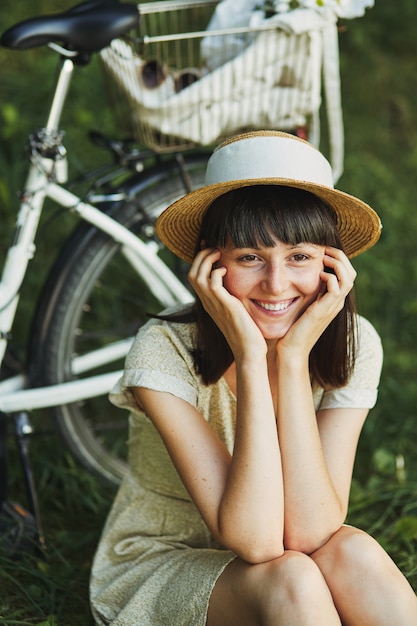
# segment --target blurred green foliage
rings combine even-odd
[[[417,367],[417,262],[415,252],[417,217],[415,209],[415,178],[417,162],[417,110],[416,43],[412,25],[417,17],[417,6],[410,0],[402,0],[396,3],[376,2],[375,8],[363,18],[346,24],[347,30],[341,33],[341,67],[346,139],[345,172],[340,182],[342,188],[362,198],[379,212],[384,226],[380,242],[373,250],[353,261],[358,272],[357,292],[360,311],[374,323],[382,337],[385,353],[385,361],[377,406],[370,414],[361,437],[351,498],[350,521],[370,530],[397,559],[415,586],[417,582],[417,537],[415,532],[417,519],[417,387],[416,383]]]
[[[417,213],[415,206],[417,159],[417,42],[415,35],[417,5],[414,0],[376,1],[376,5],[363,18],[342,22],[340,34],[342,92],[346,138],[345,171],[337,186],[366,201],[379,212],[384,227],[380,242],[369,252],[353,261],[358,271],[357,290],[360,311],[372,321],[382,336],[385,352],[385,361],[378,403],[368,419],[361,438],[353,482],[349,521],[368,530],[389,550],[417,589],[417,323],[417,256],[415,252],[417,237]],[[12,230],[18,191],[22,185],[25,169],[23,147],[29,130],[42,125],[54,73],[55,55],[45,49],[18,53],[0,48],[0,252],[6,248]],[[112,494],[104,495],[99,506],[80,495],[94,489],[88,481],[92,480],[64,457],[63,482],[48,483],[52,470],[50,457],[37,458],[34,454],[36,470],[41,482],[42,506],[48,510],[47,525],[56,552],[61,546],[65,556],[53,554],[61,576],[73,575],[66,549],[85,507],[87,524],[84,537],[96,539]],[[70,105],[63,120],[73,173],[87,171],[106,158],[88,144],[85,134],[92,127],[115,134],[117,129],[105,98],[101,72],[96,61],[80,70],[72,89]],[[64,593],[60,582],[52,586],[50,571],[37,567],[32,590],[24,590],[34,614],[46,624],[73,624],[58,600]],[[0,15],[0,30],[17,21],[33,15],[69,8],[74,3],[68,0],[3,0]],[[10,580],[1,586],[10,592],[9,617],[22,606],[12,598],[20,597]],[[73,593],[83,596],[79,611],[87,616],[86,584],[88,563],[81,566],[84,590]],[[47,245],[40,247],[40,264],[49,263],[51,251]],[[68,501],[64,502],[57,495],[65,482]],[[8,610],[0,606],[0,623],[18,623],[2,621]],[[84,544],[77,533],[74,543],[82,550]],[[89,623],[88,616],[76,623]],[[19,323],[28,326],[29,317]],[[14,617],[22,620],[21,612]]]

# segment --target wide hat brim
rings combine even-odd
[[[240,188],[257,185],[276,185],[300,189],[313,193],[333,209],[345,253],[351,258],[356,256],[372,247],[379,239],[382,226],[378,215],[368,204],[351,195],[333,188],[332,183],[330,166],[321,153],[308,143],[285,133],[277,131],[259,131],[251,133],[247,133],[222,144],[213,154],[209,161],[206,178],[218,181],[191,192],[170,205],[160,216],[157,221],[157,234],[164,245],[180,258],[191,263],[198,245],[202,219],[205,212],[215,199],[228,192]],[[252,158],[259,164],[258,171],[269,170],[264,159],[276,157],[274,153],[270,157],[262,150],[262,161],[257,157],[254,139],[286,139],[285,146],[281,146],[285,156],[289,146],[296,148],[296,162],[295,167],[279,164],[274,168],[290,172],[291,176],[283,177],[270,176],[264,177],[256,176],[257,167]],[[321,160],[318,164],[318,172],[311,173],[305,158],[312,156]],[[301,180],[298,173],[306,170],[310,180]],[[223,146],[227,148],[232,147],[228,154],[218,155]],[[244,173],[245,177],[233,178],[235,171]],[[245,139],[253,140],[241,151]],[[245,175],[255,170],[255,177]],[[243,165],[235,164],[241,157]],[[324,179],[327,184],[321,184],[318,180]]]

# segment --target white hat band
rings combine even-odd
[[[206,175],[206,185],[239,180],[277,178],[304,181],[333,188],[333,179],[331,166],[324,156],[311,145],[293,138],[270,136],[266,135],[232,141],[213,153],[209,160]],[[282,142],[282,149],[277,149],[277,142]]]

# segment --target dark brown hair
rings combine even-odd
[[[303,190],[280,186],[258,185],[234,190],[219,197],[210,205],[203,218],[196,254],[199,250],[202,241],[206,247],[224,247],[229,240],[237,247],[273,246],[276,240],[292,245],[305,242],[343,249],[336,223],[335,215],[332,209],[316,196]],[[346,384],[351,374],[355,357],[355,332],[354,315],[355,309],[353,295],[351,292],[346,299],[343,309],[329,325],[310,352],[310,373],[313,382],[323,387],[340,387]],[[197,299],[192,311],[182,316],[168,317],[176,321],[189,321],[194,318],[197,323],[197,344],[194,356],[195,366],[205,384],[212,384],[220,378],[233,361],[233,355],[222,333]]]

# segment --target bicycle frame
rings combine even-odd
[[[45,199],[49,198],[91,224],[121,245],[124,256],[135,269],[147,278],[155,296],[166,305],[193,300],[191,294],[158,256],[156,242],[145,243],[118,222],[91,204],[87,203],[66,189],[63,185],[67,180],[67,157],[58,128],[75,65],[71,58],[65,58],[62,62],[46,126],[39,134],[31,138],[32,156],[24,192],[17,218],[13,242],[7,253],[0,285],[0,365],[4,358],[19,300],[19,292],[30,262],[36,252],[35,239]],[[117,371],[47,387],[25,389],[27,382],[25,375],[14,376],[0,382],[0,412],[9,413],[54,406],[101,395],[109,391],[121,373]],[[75,375],[85,372],[92,367],[115,361],[127,353],[131,338],[114,343],[75,360],[73,366]],[[51,43],[50,48],[57,50],[65,57],[70,57],[72,53]]]

